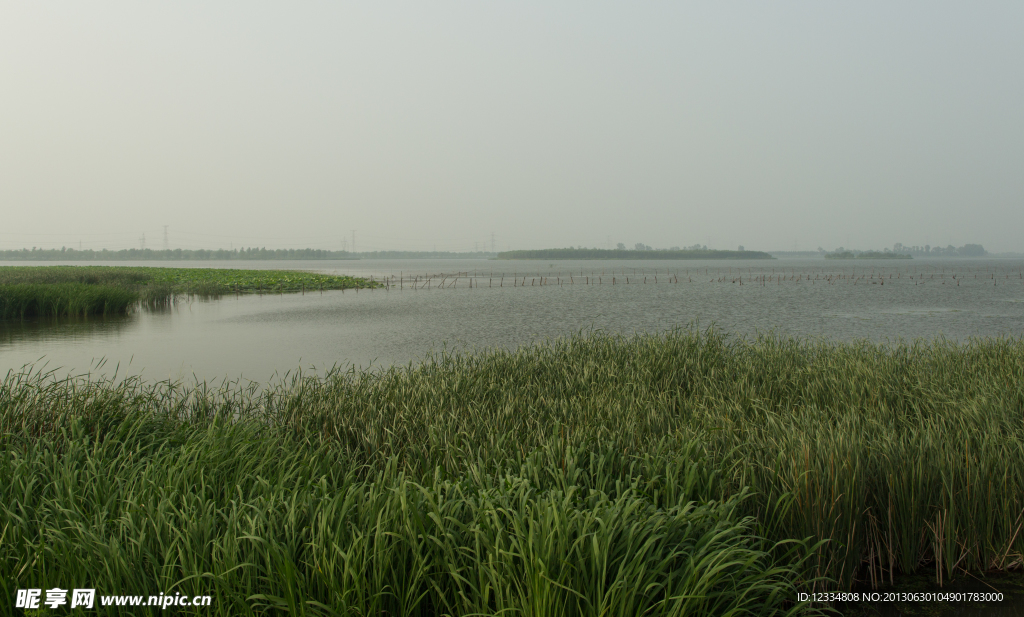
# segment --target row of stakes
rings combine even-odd
[[[629,275],[592,274],[544,276],[540,275],[519,277],[517,273],[510,278],[513,287],[531,286],[603,285],[606,277],[611,285],[624,284],[694,283],[694,277],[687,271],[683,280],[678,274],[668,272],[659,280],[659,274],[633,274],[632,283]],[[770,283],[780,284],[785,281],[833,284],[843,281],[855,283],[862,282],[884,285],[886,280],[903,279],[903,272],[889,273],[844,274],[820,273],[814,275],[794,272],[773,274],[748,274],[745,282],[742,273],[737,277],[724,275],[708,279],[709,283],[751,284],[764,286]],[[457,288],[460,279],[465,280],[469,288],[482,287],[480,275],[467,273],[414,276],[406,279],[403,272],[396,278],[393,274],[378,281],[371,276],[371,282],[382,282],[386,291],[392,288],[429,289]],[[912,280],[916,286],[937,277],[943,285],[948,281],[958,286],[964,279],[979,279],[979,274],[969,275],[942,272],[938,273],[908,273],[907,279]],[[492,273],[487,279],[487,287],[504,287],[506,275],[495,277]],[[981,280],[990,279],[995,286],[998,280],[995,273],[986,272]],[[1014,278],[1024,281],[1024,273],[1018,272],[1015,278],[1010,272],[1003,275],[1006,280]],[[705,276],[709,276],[709,270],[705,270]],[[705,280],[701,277],[697,282]]]

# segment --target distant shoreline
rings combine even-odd
[[[35,249],[5,250],[0,251],[0,261],[164,261],[293,260],[356,260],[360,258],[346,251],[331,251],[315,249],[280,249],[250,248],[209,250],[205,249],[170,249],[164,250],[142,249],[102,250],[84,249]]]
[[[26,249],[0,250],[0,261],[97,261],[101,262],[108,261],[294,261],[384,259],[494,259],[495,253],[482,251],[462,252],[438,251],[370,251],[357,253],[346,251],[335,251],[316,249],[277,249],[255,248],[225,249],[175,249],[159,250],[149,249],[93,250],[95,249]]]
[[[453,260],[457,259],[506,260],[723,260],[750,259],[843,259],[834,253],[811,251],[741,251],[694,249],[681,250],[569,249],[517,250],[498,253],[486,251],[399,251],[395,250],[356,252],[315,249],[277,249],[255,248],[223,249],[171,249],[163,250],[145,249],[97,250],[96,249],[26,249],[0,250],[0,262],[103,262],[132,261],[195,262],[223,261],[334,261],[385,260]],[[960,258],[1017,259],[1024,258],[1024,253],[986,253],[979,255],[928,254],[911,256],[874,251],[850,251],[858,259],[943,259]]]
[[[855,253],[848,251],[838,253],[828,253],[823,256],[826,260],[909,260],[914,258],[908,254],[900,254],[888,252],[866,251],[868,252]]]
[[[770,254],[758,251],[700,250],[630,250],[582,249],[544,249],[542,250],[530,250],[510,251],[498,253],[497,259],[502,260],[680,260],[763,259],[768,260],[775,259]]]

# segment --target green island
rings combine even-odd
[[[558,249],[524,250],[501,252],[497,253],[497,259],[508,260],[639,260],[712,260],[735,259],[774,259],[770,254],[758,251],[740,251],[707,249],[663,250],[628,250],[562,248]]]
[[[140,302],[155,304],[167,303],[178,295],[197,295],[211,297],[235,293],[277,293],[378,287],[380,283],[347,276],[336,276],[289,270],[263,270],[97,266],[0,266],[0,319],[15,319],[37,317],[60,317],[125,314]]]
[[[1013,338],[883,344],[815,342],[772,336],[735,340],[712,330],[623,337],[593,332],[517,349],[467,353],[446,350],[415,365],[367,371],[337,369],[325,375],[294,375],[265,387],[57,376],[28,370],[8,373],[0,386],[0,590],[12,599],[16,589],[87,586],[119,593],[213,595],[202,615],[304,614],[331,615],[819,615],[826,605],[797,601],[800,592],[847,590],[912,575],[929,576],[938,583],[1020,568],[1024,562],[1024,340]]]
[[[843,251],[824,254],[825,259],[843,260],[854,259],[875,259],[898,260],[906,260],[913,259],[912,255],[906,254],[900,254],[891,252],[871,251],[867,251],[856,253],[849,251]]]

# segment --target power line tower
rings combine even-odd
[[[354,228],[352,231],[351,229],[352,239],[352,253],[355,253],[356,248],[355,235],[356,231]]]
[[[491,253],[495,253],[495,236],[494,232],[491,232]]]
[[[168,225],[164,224],[163,227],[163,248],[165,251],[169,250],[168,229]]]
[[[143,233],[139,240],[140,244],[140,250],[144,250],[145,248],[146,239],[145,238],[145,234]]]

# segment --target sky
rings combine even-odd
[[[1024,2],[1006,2],[499,2],[248,2],[10,2],[0,4],[0,248],[165,248],[190,248],[239,247],[463,251],[635,245],[801,250],[979,243],[991,251],[1024,251]]]

